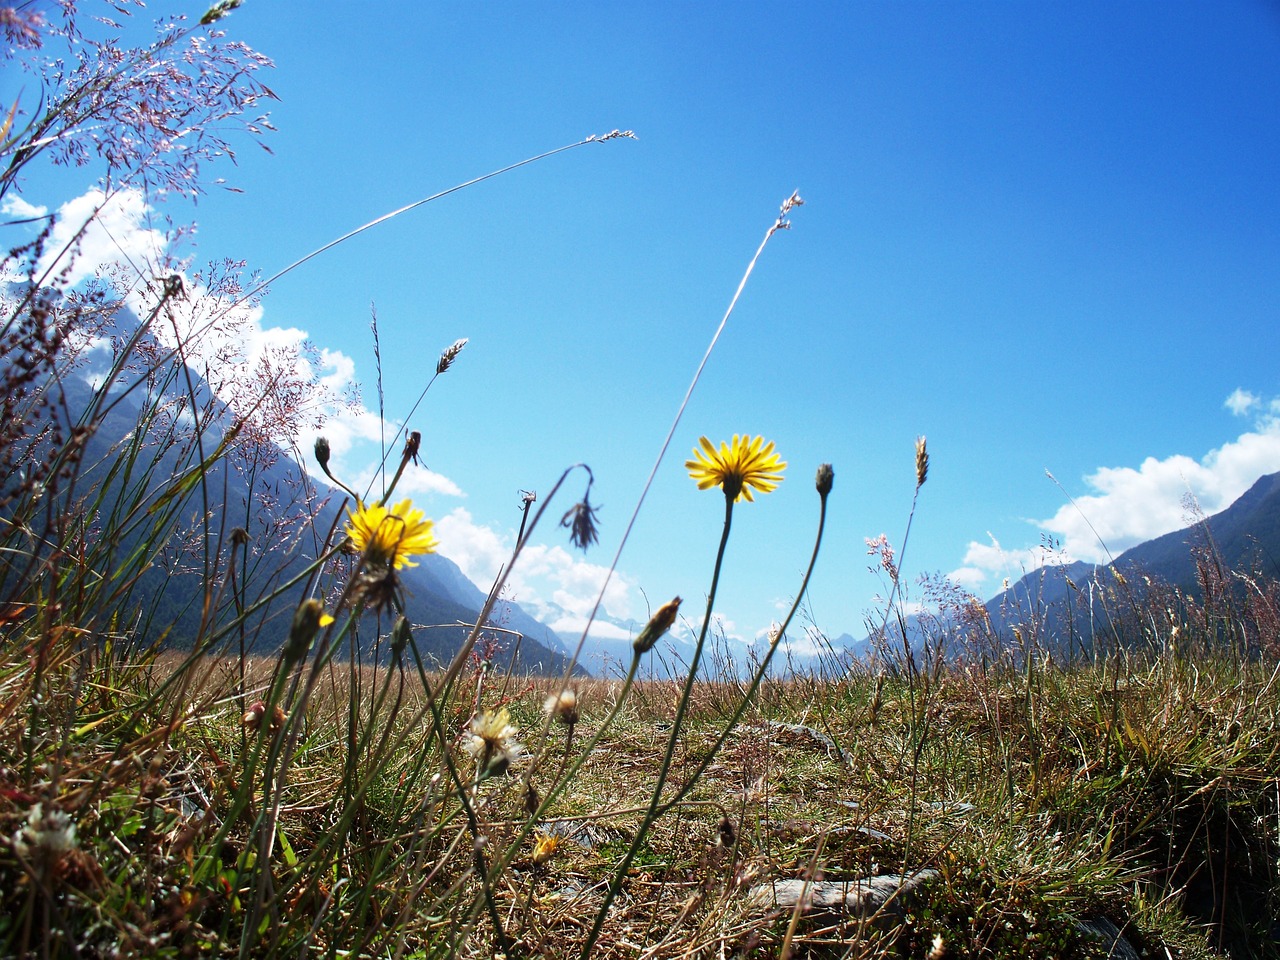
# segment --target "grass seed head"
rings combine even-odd
[[[929,456],[927,449],[926,437],[922,435],[917,437],[915,442],[916,456],[916,484],[918,488],[926,482],[929,464]]]
[[[468,342],[468,338],[460,338],[442,352],[437,363],[436,373],[441,374],[447,371],[457,357]]]

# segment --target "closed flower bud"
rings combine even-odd
[[[327,472],[328,465],[331,453],[330,445],[326,437],[321,436],[316,438],[314,446],[315,457],[321,468]]]
[[[410,621],[405,617],[401,615],[397,620],[392,633],[391,644],[391,649],[394,656],[399,657],[412,638]]]
[[[815,481],[817,492],[824,497],[828,495],[833,487],[834,475],[834,471],[831,463],[823,463],[818,468]]]
[[[633,647],[637,655],[645,653],[652,649],[657,642],[674,624],[682,599],[678,596],[660,607],[633,641]]]
[[[287,665],[291,665],[305,656],[319,631],[326,621],[332,622],[332,618],[326,615],[321,601],[315,598],[308,598],[300,605],[295,613],[289,636],[283,651],[283,656]]]
[[[421,435],[419,431],[412,431],[407,435],[404,449],[402,453],[402,460],[407,462],[411,459],[416,465],[418,462],[418,456],[421,439]]]
[[[242,725],[248,730],[252,732],[259,729],[267,712],[267,707],[264,701],[258,700],[250,705],[242,719]],[[272,708],[269,729],[273,732],[279,729],[284,723],[286,718],[283,710],[278,704]]]

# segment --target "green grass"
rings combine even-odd
[[[932,584],[960,616],[920,653],[904,646],[899,552],[881,542],[880,565],[892,582],[879,671],[827,669],[822,680],[771,664],[800,601],[742,678],[703,628],[684,680],[635,682],[640,663],[674,620],[679,598],[664,605],[640,635],[625,677],[575,680],[576,705],[549,717],[542,707],[563,683],[501,674],[487,657],[500,638],[485,627],[508,574],[554,501],[580,548],[596,541],[591,468],[577,463],[525,510],[519,542],[457,655],[438,667],[406,618],[398,568],[404,553],[430,550],[431,524],[410,510],[382,518],[419,438],[410,432],[382,500],[360,505],[356,527],[318,529],[320,490],[303,480],[264,506],[254,486],[291,446],[321,387],[295,355],[254,370],[219,360],[202,383],[183,358],[200,356],[202,334],[241,322],[263,286],[232,263],[211,266],[190,296],[175,262],[140,277],[118,270],[72,288],[65,277],[78,252],[49,250],[53,223],[3,259],[7,277],[0,319],[0,955],[20,957],[672,957],[1103,957],[1081,921],[1109,921],[1146,957],[1280,957],[1280,704],[1275,663],[1280,590],[1260,583],[1242,604],[1221,564],[1204,564],[1203,601],[1168,589],[1134,590],[1117,574],[1091,586],[1113,615],[1111,642],[1088,663],[1062,664],[1045,653],[1073,646],[1026,623],[1012,647],[1001,646],[971,598]],[[43,98],[0,133],[0,198],[18,189],[25,163],[80,153],[104,166],[112,187],[195,196],[208,182],[200,167],[228,153],[218,129],[262,130],[241,115],[269,92],[251,79],[261,61],[247,48],[203,37],[204,60],[173,54],[200,26],[186,22],[139,49],[81,35],[70,4],[45,18],[21,7],[12,14],[69,58],[66,76],[33,59]],[[752,906],[750,891],[773,880],[846,881],[929,871],[924,887],[865,918]],[[695,480],[725,493],[721,548],[702,595],[709,625],[738,490],[767,494],[782,467],[761,437],[702,444]],[[766,232],[697,369],[652,470],[656,475],[688,401],[759,257],[802,200],[793,193]],[[283,645],[259,644],[272,603],[294,611]],[[816,562],[834,475],[826,464],[817,471]],[[112,328],[137,289],[148,295],[137,330]],[[916,441],[914,505],[929,475],[924,438]],[[560,148],[478,179],[630,132],[617,131]],[[89,385],[89,348],[106,330],[114,333]],[[283,273],[432,196],[319,247]],[[179,602],[162,589],[178,577],[199,585]],[[586,491],[566,510],[561,493],[585,475]],[[459,357],[461,339],[440,354],[435,377]]]
[[[1076,926],[1079,919],[1107,917],[1150,956],[1277,956],[1270,918],[1279,914],[1277,776],[1280,735],[1274,672],[1261,663],[1132,659],[1116,664],[993,675],[957,669],[912,699],[905,681],[885,681],[874,722],[875,677],[769,682],[696,785],[643,836],[592,952],[598,956],[776,956],[791,916],[751,913],[744,891],[767,878],[807,877],[838,881],[932,867],[939,875],[899,921],[857,935],[854,921],[799,920],[788,946],[799,956],[923,956],[941,935],[951,956],[1102,956]],[[651,682],[623,709],[535,825],[525,811],[525,779],[545,795],[562,760],[566,729],[553,725],[543,739],[538,705],[553,686],[544,681],[512,701],[530,757],[476,786],[464,768],[465,805],[447,768],[468,763],[456,745],[475,693],[467,683],[437,705],[445,727],[404,723],[424,702],[420,679],[407,675],[401,705],[363,714],[356,731],[369,762],[349,763],[345,684],[335,683],[307,704],[308,726],[293,747],[288,774],[271,773],[268,738],[244,737],[228,665],[164,657],[108,666],[120,682],[104,691],[107,663],[65,656],[44,674],[40,727],[33,726],[28,663],[11,643],[3,670],[1,833],[24,841],[0,851],[5,954],[108,952],[112,944],[145,955],[347,955],[489,955],[497,938],[479,878],[475,836],[483,836],[493,903],[511,954],[573,956],[642,820],[646,787],[656,780],[676,688]],[[714,682],[695,689],[668,778],[673,790],[719,739],[725,720]],[[621,682],[581,682],[576,744],[594,734]],[[59,848],[29,820],[36,801],[75,824],[75,844]],[[207,686],[186,691],[188,711],[159,691],[183,670],[208,675]],[[817,712],[843,758],[810,738],[766,722],[812,723]],[[556,828],[568,834],[544,863],[532,862],[534,838]]]

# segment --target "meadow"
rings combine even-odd
[[[251,367],[228,344],[265,286],[235,263],[68,281],[81,236],[58,248],[51,217],[6,255],[0,362],[0,955],[20,957],[911,957],[1280,957],[1280,708],[1275,589],[1240,599],[1226,570],[1191,592],[1157,587],[1137,593],[1106,572],[1094,586],[1116,611],[1111,639],[1070,660],[1030,612],[1015,637],[998,637],[967,596],[919,642],[906,628],[907,576],[894,567],[872,659],[790,669],[784,640],[802,621],[807,572],[763,650],[743,660],[711,627],[735,507],[771,492],[787,467],[764,437],[704,438],[685,465],[691,483],[723,500],[723,535],[702,596],[684,601],[697,643],[674,680],[639,680],[681,611],[680,597],[659,606],[610,676],[528,676],[498,667],[491,651],[512,640],[489,621],[510,571],[533,536],[562,536],[582,550],[598,541],[590,468],[573,464],[527,512],[513,553],[450,661],[423,656],[425,625],[406,618],[401,573],[437,547],[432,520],[395,490],[421,440],[409,431],[387,446],[391,480],[375,498],[331,471],[329,446],[290,450],[315,385],[294,356]],[[25,167],[40,159],[105,166],[104,197],[130,190],[199,194],[205,167],[230,150],[225,131],[262,136],[256,53],[204,33],[239,4],[223,0],[198,24],[168,23],[149,47],[127,48],[81,35],[75,20],[9,10],[10,61],[48,46],[69,45],[69,67],[47,75],[40,109],[17,101],[0,129],[0,198],[18,190]],[[290,454],[327,477],[261,498],[253,481]],[[802,200],[792,194],[768,228],[688,389],[691,393],[759,257]],[[809,572],[820,559],[827,502],[839,481],[826,463],[813,476],[816,520]],[[269,607],[289,612],[281,644],[257,643]],[[922,437],[914,447],[914,495],[927,491],[930,454]],[[427,389],[465,355],[459,340],[441,350]],[[177,612],[165,601],[167,586],[195,581],[200,587]],[[315,523],[325,497],[345,502],[339,523]],[[166,137],[176,122],[206,136]],[[561,149],[630,135],[618,130]]]

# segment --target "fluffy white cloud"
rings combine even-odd
[[[17,195],[10,194],[4,197],[3,201],[0,201],[0,213],[11,216],[17,219],[33,219],[46,216],[48,212],[48,207],[32,205]]]
[[[362,492],[376,475],[381,438],[395,436],[398,424],[386,421],[351,398],[358,395],[355,360],[340,351],[311,345],[308,332],[295,326],[266,326],[261,305],[237,304],[238,287],[214,277],[181,270],[186,295],[170,301],[151,331],[169,348],[181,347],[185,360],[208,379],[216,394],[233,408],[257,411],[280,422],[283,414],[291,415],[295,435],[275,437],[312,471],[315,439],[324,435],[331,448],[330,468],[352,488]],[[126,300],[137,315],[144,316],[156,305],[158,280],[177,269],[168,258],[168,226],[146,203],[141,191],[127,190],[108,196],[96,188],[59,206],[41,268],[67,272],[61,281],[71,287],[99,274],[135,278],[127,285]],[[430,494],[459,497],[464,494],[454,481],[418,465],[408,466],[396,491],[409,497]],[[48,210],[10,194],[0,211],[24,219],[47,215]],[[265,390],[282,399],[279,411],[256,402]],[[108,357],[101,349],[85,372],[91,379]],[[108,345],[108,340],[84,343],[87,352]],[[303,383],[307,389],[289,389]]]
[[[419,464],[410,463],[405,469],[393,493],[392,499],[397,501],[405,496],[411,498],[435,494],[454,497],[466,496],[454,481]],[[336,474],[358,493],[371,489],[376,497],[380,489],[381,476],[376,464],[368,464],[347,479],[342,473]],[[386,481],[390,482],[398,463],[400,452],[398,448],[387,462]],[[374,419],[376,429],[376,415],[367,414]],[[368,441],[376,438],[364,437]],[[328,422],[325,429],[330,430]]]
[[[1241,388],[1237,388],[1226,400],[1224,406],[1237,416],[1243,415],[1260,404],[1261,400],[1258,396]]]
[[[66,271],[65,282],[74,285],[92,276],[101,268],[115,263],[129,264],[144,272],[147,278],[158,271],[168,246],[167,234],[153,224],[153,213],[139,190],[123,190],[108,197],[101,189],[91,189],[84,194],[61,205],[43,257],[39,265],[41,270]],[[44,216],[45,208],[32,206],[15,198],[29,216]]]
[[[556,630],[569,633],[582,632],[608,575],[608,568],[590,562],[560,546],[531,543],[524,550],[508,578],[508,596]],[[435,522],[442,553],[458,565],[465,575],[483,588],[496,577],[500,568],[510,560],[515,541],[514,532],[499,533],[492,528],[476,522],[466,508],[458,507]],[[614,573],[605,589],[602,610],[612,617],[626,620],[634,615],[634,584],[624,574]],[[615,639],[630,639],[629,631],[597,620],[591,627],[592,635]]]
[[[1059,508],[1053,516],[1035,523],[1060,541],[1061,553],[1051,555],[1055,561],[1105,562],[1137,544],[1184,527],[1190,519],[1185,503],[1189,495],[1205,516],[1225,509],[1263,475],[1280,471],[1280,421],[1275,400],[1268,402],[1239,389],[1225,403],[1235,413],[1263,410],[1252,429],[1198,459],[1185,455],[1146,459],[1137,467],[1103,467],[1084,479],[1092,491]],[[970,543],[962,567],[949,575],[954,581],[975,590],[985,585],[989,573],[1014,578],[1041,566],[1050,558],[1043,549],[1005,551],[993,538],[991,544]]]
[[[962,567],[948,574],[948,580],[972,592],[980,592],[987,584],[989,577],[993,576],[1006,581],[1014,581],[1050,562],[1070,562],[1070,558],[1063,553],[1053,553],[1041,547],[1006,550],[992,534],[988,532],[989,543],[971,541],[967,548]]]

